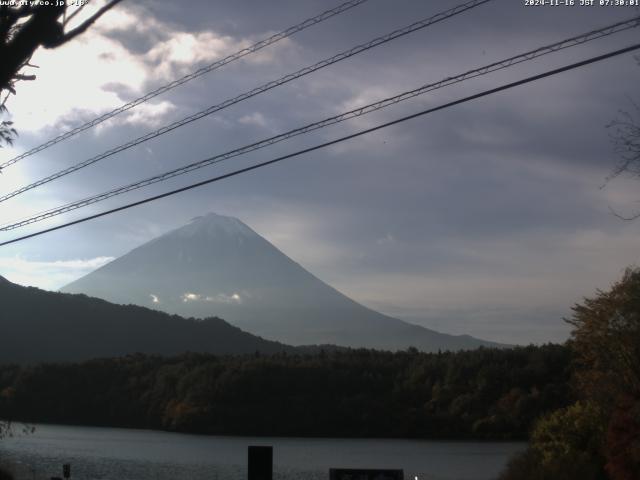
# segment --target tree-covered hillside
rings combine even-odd
[[[136,427],[219,434],[315,436],[349,436],[512,439],[526,437],[533,422],[544,413],[568,405],[569,352],[563,345],[510,349],[484,349],[456,353],[424,354],[416,350],[394,353],[366,350],[336,351],[311,355],[278,354],[274,355],[217,356],[192,354],[171,358],[141,355],[91,361],[83,363],[0,367],[0,417],[24,421]]]
[[[284,351],[294,351],[292,347],[263,339],[245,332],[218,318],[210,318],[203,320],[186,319],[146,308],[130,305],[117,305],[91,297],[44,291],[36,288],[19,286],[0,277],[0,329],[2,340],[0,351],[0,363],[14,362],[18,363],[56,361],[77,361],[95,358],[117,356],[140,352],[152,354],[175,355],[189,351],[223,354],[238,354],[255,352],[274,353]]]

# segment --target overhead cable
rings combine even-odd
[[[210,107],[123,144],[81,162],[59,171],[42,179],[6,194],[0,196],[0,203],[20,194],[86,167],[104,159],[205,117],[260,94],[326,67],[406,35],[462,13],[492,0],[472,0],[425,19],[421,20],[338,54],[275,80],[271,81],[242,94]]]
[[[424,85],[416,89],[399,94],[289,131],[187,165],[92,196],[44,211],[21,220],[0,225],[0,231],[10,230],[55,216],[141,188],[208,166],[269,146],[294,137],[379,110],[426,93],[473,78],[504,69],[564,49],[578,45],[635,27],[640,26],[640,16],[620,22],[548,45],[441,80],[437,82]]]
[[[348,135],[311,147],[240,169],[183,187],[82,218],[60,225],[2,242],[0,246],[4,246],[68,227],[164,198],[202,186],[216,182],[308,153],[321,149],[386,128],[413,119],[441,110],[449,108],[525,84],[607,59],[640,49],[640,43],[620,49],[559,68],[551,70],[469,96],[432,108],[428,109]]]
[[[49,140],[1,164],[0,170],[12,165],[21,160],[72,137],[105,121],[119,114],[135,107],[174,88],[230,63],[260,50],[279,41],[361,4],[370,0],[351,0],[306,20],[285,30],[259,41],[252,45],[179,78],[119,107]]]

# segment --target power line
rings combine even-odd
[[[0,243],[3,246],[91,220],[170,196],[212,183],[295,157],[337,144],[385,128],[441,110],[474,100],[561,73],[640,49],[640,43],[631,46],[591,58],[559,68],[555,69],[485,91],[407,116],[336,139],[263,162],[167,192],[105,211],[63,224]]]
[[[212,71],[264,48],[303,30],[344,12],[370,0],[350,0],[332,9],[323,12],[298,24],[288,28],[224,58],[201,68],[152,91],[115,109],[43,143],[1,164],[0,170],[14,164],[23,159],[67,139],[72,137],[109,119],[168,91]]]
[[[462,13],[493,0],[472,0],[387,34],[376,38],[366,43],[357,46],[326,59],[275,80],[271,81],[242,94],[210,107],[123,144],[81,162],[7,194],[0,196],[0,203],[20,194],[86,167],[113,155],[121,152],[195,121],[277,87],[368,50]]]
[[[426,93],[473,78],[490,73],[564,49],[581,44],[632,28],[640,26],[640,16],[620,22],[545,46],[444,79],[352,110],[335,116],[294,129],[224,153],[220,154],[126,185],[92,196],[50,209],[20,220],[0,225],[0,231],[7,231],[49,218],[147,186],[211,165],[278,143],[287,139],[373,112]]]

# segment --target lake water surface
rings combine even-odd
[[[46,425],[36,425],[35,433],[26,435],[15,429],[14,436],[0,441],[0,464],[9,464],[17,475],[17,480],[40,480],[62,475],[62,463],[72,463],[72,479],[85,480],[206,480],[246,480],[247,446],[252,445],[272,445],[274,454],[274,478],[280,480],[306,479],[311,480],[327,480],[330,467],[375,468],[403,468],[406,480],[414,480],[416,476],[421,480],[487,480],[496,478],[511,455],[524,449],[526,444],[513,442],[494,443],[450,442],[385,439],[329,439],[204,436],[142,430]]]

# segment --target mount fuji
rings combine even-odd
[[[62,292],[87,294],[120,304],[134,304],[188,317],[203,318],[217,316],[242,329],[265,338],[295,345],[325,344],[393,350],[404,349],[412,346],[424,351],[472,349],[482,346],[498,347],[503,345],[463,335],[448,335],[381,314],[354,301],[314,276],[238,219],[214,214],[194,218],[189,224],[154,239],[64,287]]]

